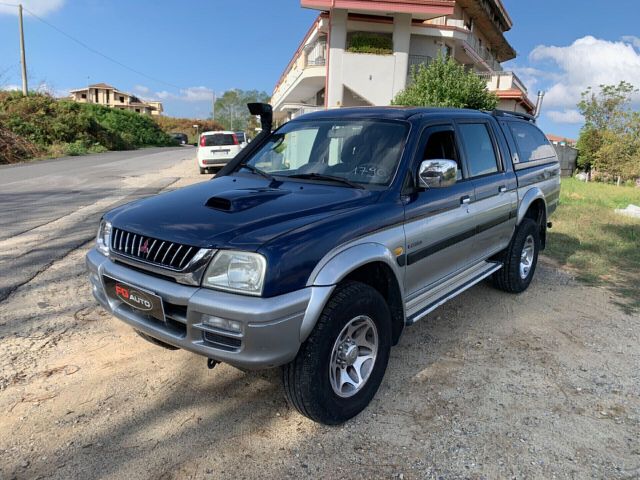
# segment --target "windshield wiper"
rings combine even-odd
[[[274,177],[268,173],[249,164],[244,163],[240,165],[240,167],[245,168],[249,170],[253,173],[260,175],[269,180],[274,180]]]
[[[301,173],[299,174],[287,175],[287,178],[310,179],[321,180],[325,180],[337,182],[342,183],[351,187],[359,189],[364,189],[364,187],[359,184],[338,176],[329,175],[317,173]]]

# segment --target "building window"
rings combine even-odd
[[[83,93],[82,95],[81,93],[81,98],[84,99],[86,99],[87,98],[87,94]]]
[[[119,99],[121,103],[124,103],[125,99],[124,101],[124,96],[120,96]]]
[[[98,91],[97,89],[94,91],[94,95],[95,103],[98,103],[99,101]]]
[[[140,109],[138,108],[137,108],[134,110],[138,113],[140,113]]]
[[[106,97],[106,103],[108,104],[110,101],[110,93],[107,89],[107,91],[105,91]]]

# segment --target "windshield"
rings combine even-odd
[[[407,124],[398,122],[371,120],[348,120],[344,121],[326,120],[292,122],[275,132],[269,139],[246,163],[262,171],[275,176],[305,176],[321,180],[320,175],[338,177],[355,183],[367,185],[389,185],[393,178],[401,156],[408,130]]]

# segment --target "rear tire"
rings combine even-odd
[[[370,402],[375,395],[382,381],[388,362],[391,344],[391,316],[388,305],[378,291],[367,285],[357,282],[349,282],[339,286],[327,304],[311,334],[301,347],[295,359],[283,367],[283,384],[288,403],[305,416],[317,422],[329,425],[340,424],[360,413]]]
[[[205,174],[206,172],[206,168],[199,167],[201,168],[199,168],[200,174]]]
[[[511,293],[520,293],[527,289],[533,278],[537,264],[538,254],[540,250],[540,231],[537,223],[533,220],[525,217],[517,228],[511,241],[507,249],[502,252],[498,259],[503,262],[503,267],[493,275],[493,283],[496,288]]]

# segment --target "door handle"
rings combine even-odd
[[[506,186],[502,185],[498,188],[499,193],[505,193],[507,190]]]
[[[470,203],[471,201],[470,197],[468,195],[464,195],[466,196],[461,197],[461,204],[463,204],[465,205]]]

